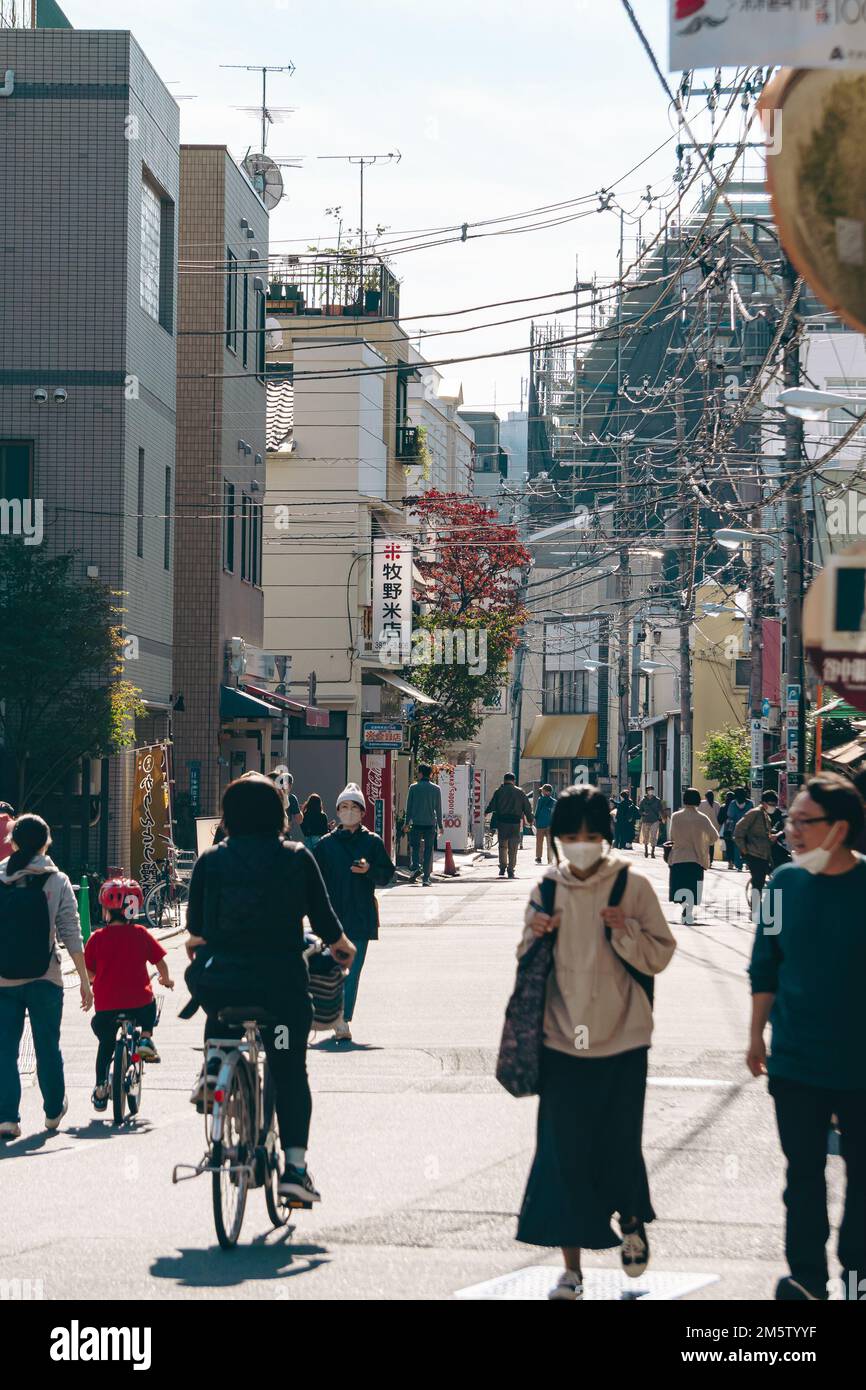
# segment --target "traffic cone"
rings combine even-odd
[[[460,872],[455,863],[451,842],[446,840],[445,847],[445,866],[443,871],[445,876],[458,876]]]

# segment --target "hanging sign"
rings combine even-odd
[[[158,879],[172,843],[172,829],[170,809],[170,777],[168,763],[168,747],[165,743],[135,749],[135,773],[133,790],[130,855],[130,875],[137,880],[145,891]]]
[[[397,666],[410,663],[411,655],[412,612],[412,543],[402,538],[384,536],[373,539],[372,612],[373,644],[383,663]]]
[[[866,68],[866,7],[861,0],[670,0],[670,71],[680,71],[689,69],[762,64],[785,65],[807,68]]]
[[[825,569],[817,575],[806,595],[803,613],[804,643],[809,660],[819,680],[857,709],[866,712],[866,540],[861,540],[844,552],[830,556]]]

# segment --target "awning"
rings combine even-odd
[[[533,726],[523,750],[523,757],[551,759],[582,757],[596,758],[598,754],[598,715],[594,714],[570,715],[536,716]]]
[[[843,699],[837,698],[815,711],[815,717],[843,720],[852,718],[857,719],[863,717],[863,711],[855,709]]]
[[[306,706],[290,698],[245,682],[244,689],[252,695],[266,702],[280,710],[286,710],[290,713],[300,715],[305,714]]]
[[[851,767],[866,759],[866,744],[859,739],[842,746],[823,751],[821,760],[825,763],[835,763],[845,767]]]
[[[374,674],[381,680],[392,685],[407,697],[419,704],[428,705],[438,705],[440,702],[414,687],[399,677],[383,671],[378,671]]]
[[[273,706],[248,694],[244,691],[232,686],[220,685],[220,720],[247,719],[263,720],[275,717],[279,713]]]

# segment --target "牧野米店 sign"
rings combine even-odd
[[[381,536],[373,539],[372,612],[372,634],[374,646],[382,658],[404,663],[410,660],[412,624],[413,547],[411,542],[398,537]]]
[[[742,0],[670,0],[670,71],[731,65],[774,64],[802,68],[834,67],[866,68],[866,7],[861,0],[789,0],[785,3],[746,3]]]
[[[373,750],[397,750],[402,748],[404,736],[404,728],[401,722],[365,722],[363,726],[363,734],[362,741],[364,749]]]

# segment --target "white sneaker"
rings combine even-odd
[[[21,1130],[20,1125],[16,1122],[2,1122],[0,1125],[0,1140],[9,1140],[21,1137]]]
[[[581,1301],[583,1297],[583,1287],[582,1274],[578,1271],[564,1270],[560,1276],[556,1285],[549,1291],[548,1300],[571,1301]]]
[[[339,1019],[335,1022],[333,1036],[335,1041],[352,1041],[352,1036],[350,1026],[344,1019]]]
[[[45,1121],[45,1128],[50,1131],[56,1131],[68,1110],[68,1098],[64,1096],[62,1108],[59,1114],[56,1118],[49,1118],[46,1114]]]

